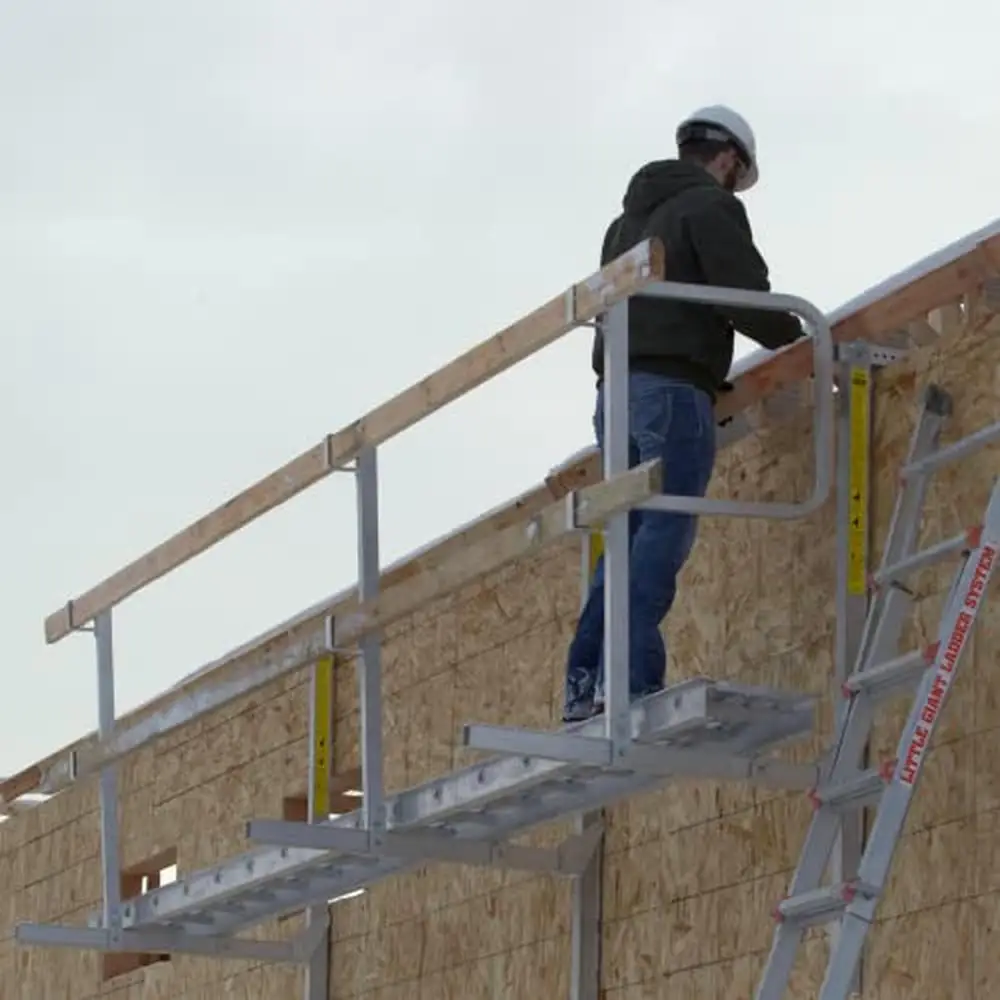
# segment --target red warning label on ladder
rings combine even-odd
[[[900,782],[911,786],[915,783],[929,739],[976,616],[980,601],[985,591],[997,552],[996,546],[986,545],[982,549],[966,594],[943,653],[939,649],[940,661],[937,666],[935,675],[919,715],[900,772]]]

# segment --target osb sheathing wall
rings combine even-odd
[[[669,788],[608,809],[604,867],[603,986],[607,1000],[746,1000],[770,943],[772,905],[783,895],[810,812],[805,797],[702,782]],[[867,957],[865,996],[885,1000],[984,1000],[995,997],[1000,965],[1000,789],[1000,600],[988,605],[935,741]],[[455,746],[462,722],[477,720],[551,727],[561,704],[561,664],[579,600],[579,549],[575,541],[455,594],[391,631],[385,653],[386,783],[394,791],[473,760],[473,752]],[[378,884],[363,896],[333,905],[331,997],[382,1000],[478,1000],[568,996],[570,885],[545,877],[440,865]],[[831,505],[805,523],[705,520],[667,627],[673,680],[699,674],[829,694],[833,665],[835,525]],[[0,919],[0,998],[108,998],[139,1000],[299,997],[301,973],[286,967],[178,958],[102,984],[93,954],[15,948],[9,937],[16,919],[81,922],[101,897],[96,784],[88,782],[0,826]],[[306,679],[301,675],[198,722],[122,767],[122,842],[126,866],[175,846],[182,873],[245,850],[244,821],[253,816],[280,816],[282,797],[304,789],[307,719]],[[994,333],[986,329],[923,350],[878,377],[875,430],[874,523],[877,542],[884,536],[895,495],[895,474],[910,434],[920,389],[932,378],[954,393],[956,409],[945,433],[950,440],[1000,418],[1000,355]],[[806,494],[811,476],[810,423],[808,414],[720,455],[713,494],[765,499]],[[980,516],[999,455],[990,450],[937,477],[928,498],[924,540],[951,535]],[[343,770],[358,763],[353,671],[347,664],[337,683],[336,766]],[[951,566],[918,579],[919,603],[903,649],[931,640]],[[825,938],[816,931],[797,970],[793,997],[814,996],[825,957]],[[905,706],[887,709],[876,733],[874,756],[892,754]],[[820,737],[791,753],[803,760],[820,750]],[[830,700],[824,697],[821,736],[829,730]],[[300,925],[296,918],[266,932],[286,934]],[[532,841],[552,841],[551,829]]]

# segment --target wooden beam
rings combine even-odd
[[[380,445],[599,315],[609,306],[664,276],[663,245],[653,239],[640,244],[595,273],[349,425],[258,482],[46,617],[44,624],[46,642],[53,643],[186,562],[351,461],[364,447]]]
[[[965,293],[981,286],[1000,273],[1000,234],[979,244],[967,254],[923,275],[912,282],[832,324],[831,329],[834,343],[858,340],[874,341],[886,333],[914,322],[925,322],[929,313],[958,299]],[[810,341],[802,340],[778,352],[734,380],[733,390],[719,397],[715,410],[718,422],[732,418],[788,385],[805,380],[813,375],[813,350]],[[599,458],[596,448],[548,479],[545,486],[547,496],[556,496],[597,480],[601,475]]]
[[[931,309],[969,290],[1000,287],[1000,237],[990,237],[956,260],[925,273],[885,296],[886,306],[880,301],[869,303],[834,324],[834,336],[839,340],[855,338],[876,340],[888,331],[923,321]],[[356,603],[352,589],[322,601],[208,665],[119,720],[119,731],[136,731],[152,717],[164,718],[175,706],[180,708],[193,693],[234,680],[315,634],[328,614],[342,616],[355,613]],[[453,553],[533,516],[564,494],[601,479],[596,450],[590,449],[538,486],[521,493],[514,500],[427,546],[386,571],[380,580],[385,589],[417,579],[449,559]],[[38,789],[45,776],[63,768],[70,753],[90,754],[97,745],[97,734],[93,732],[62,748],[0,784],[0,800],[8,801]],[[761,364],[793,368],[805,379],[812,370],[809,345],[798,344]],[[796,368],[788,365],[785,355],[797,351],[803,362]],[[748,408],[758,399],[747,387],[742,394]],[[761,393],[766,380],[758,380],[753,387]],[[854,327],[843,332],[847,323]]]
[[[570,522],[566,500],[551,502],[526,523],[511,526],[455,550],[436,566],[417,577],[381,591],[375,600],[358,605],[353,599],[336,609],[334,642],[339,649],[354,645],[365,635],[381,631],[433,601],[578,530],[596,527],[613,513],[626,510],[659,492],[662,480],[662,465],[657,459],[582,489],[576,497],[576,525]],[[41,787],[51,793],[71,785],[74,776],[82,778],[107,763],[123,757],[199,717],[256,690],[317,659],[326,652],[325,616],[318,616],[266,648],[266,655],[249,656],[226,676],[167,700],[163,708],[129,727],[120,725],[107,744],[92,742],[75,750],[75,769],[70,754],[60,754],[43,768],[38,764],[0,784],[0,804]]]
[[[528,555],[536,549],[563,538],[573,530],[568,523],[566,507],[562,501],[550,504],[525,524],[511,526],[455,552],[437,567],[429,569],[406,585],[381,592],[375,600],[336,621],[335,642],[338,648],[352,644],[372,630],[379,630],[413,613],[436,599]],[[587,486],[578,492],[577,527],[594,529],[613,513],[627,509],[659,492],[662,479],[662,468],[658,459],[634,468],[611,479]]]
[[[328,443],[326,439],[242,492],[63,607],[47,616],[44,623],[46,642],[54,643],[90,621],[100,612],[106,610],[181,565],[260,516],[284,503],[332,472]]]
[[[977,247],[969,254],[924,275],[915,282],[900,289],[833,324],[831,328],[835,344],[851,340],[875,340],[882,334],[923,316],[941,304],[952,302],[968,290],[982,283],[991,268],[1000,268],[1000,235]],[[721,396],[716,411],[719,420],[730,418],[785,385],[808,378],[813,374],[813,354],[811,342],[801,340],[776,354],[760,365],[743,374],[734,382],[734,391]]]
[[[44,768],[39,765],[32,765],[18,773],[3,780],[0,784],[0,807],[9,805],[21,796],[29,794],[39,789],[44,779]]]

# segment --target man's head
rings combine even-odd
[[[695,162],[702,166],[728,191],[745,191],[754,185],[758,178],[755,137],[747,122],[739,114],[724,106],[718,105],[701,109],[688,117],[677,128],[676,137],[679,158],[684,161]]]

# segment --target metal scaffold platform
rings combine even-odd
[[[576,810],[597,808],[655,785],[674,775],[711,774],[805,788],[815,781],[815,769],[764,761],[758,755],[812,728],[812,700],[699,680],[677,685],[636,705],[630,713],[634,753],[617,767],[560,762],[534,757],[498,757],[385,798],[385,825],[377,835],[366,829],[360,810],[315,825],[264,819],[248,823],[248,838],[275,846],[251,852],[123,904],[121,914],[123,929],[167,929],[199,934],[230,934],[267,919],[339,896],[429,860],[578,875],[594,846],[592,837],[580,835],[553,849],[522,847],[504,841]],[[600,739],[602,721],[594,720],[573,727],[576,738]]]
[[[935,649],[898,655],[903,598],[868,600],[867,544],[871,371],[901,356],[896,350],[854,341],[835,345],[829,321],[812,304],[792,296],[664,282],[662,247],[649,240],[497,336],[319,445],[47,618],[48,641],[92,627],[97,645],[99,724],[97,744],[2,783],[0,804],[28,791],[55,792],[90,774],[99,774],[104,905],[83,927],[24,923],[15,928],[19,944],[119,952],[189,953],[297,963],[306,967],[305,1000],[326,1000],[329,982],[328,901],[430,862],[513,868],[574,879],[572,999],[597,1000],[600,888],[595,880],[604,806],[676,780],[723,779],[814,793],[822,829],[808,841],[757,1000],[782,998],[794,949],[809,922],[848,919],[822,999],[841,1000],[856,981],[862,923],[869,922],[909,800],[897,784],[915,785],[921,754],[912,750],[931,692],[943,708],[942,660],[958,667],[952,632],[973,585],[984,587],[993,565],[986,556],[1000,541],[1000,503],[996,491],[978,530],[919,554],[913,548],[925,480],[938,468],[1000,438],[1000,424],[948,448],[936,449],[947,396],[932,389],[910,452],[888,562],[873,579],[880,593],[896,593],[902,577],[947,555],[965,555]],[[698,677],[635,701],[629,700],[629,512],[637,509],[784,520],[806,517],[826,505],[836,482],[838,511],[837,672],[847,700],[830,753],[807,765],[776,757],[776,749],[813,733],[816,697]],[[583,583],[590,577],[594,539],[603,543],[607,682],[604,715],[550,732],[468,722],[461,742],[492,756],[434,780],[390,795],[383,786],[381,636],[385,628],[439,596],[572,533],[584,538]],[[482,541],[471,541],[424,580],[382,589],[379,550],[377,447],[413,424],[571,330],[599,322],[604,335],[606,445],[601,482],[578,488]],[[339,468],[353,472],[357,491],[358,587],[353,610],[328,617],[321,632],[306,632],[266,660],[216,686],[209,685],[126,729],[115,723],[111,608],[167,572]],[[766,503],[663,495],[658,461],[630,469],[628,443],[628,301],[637,295],[790,312],[803,319],[812,336],[774,356],[771,381],[756,374],[736,390],[744,402],[781,384],[812,377],[814,484],[805,501]],[[296,669],[312,670],[308,822],[251,818],[246,825],[250,851],[131,898],[121,898],[117,762],[144,745]],[[357,810],[330,818],[331,685],[334,657],[355,653],[360,711],[361,796]],[[896,769],[863,768],[869,695],[892,685],[917,696]],[[290,940],[253,940],[237,935],[279,916],[306,911],[307,927]],[[545,823],[573,817],[577,830],[556,847],[529,847],[511,841]],[[880,800],[888,810],[867,846],[847,807]],[[816,888],[831,856],[838,886],[857,886],[865,902],[830,908],[831,890]]]

